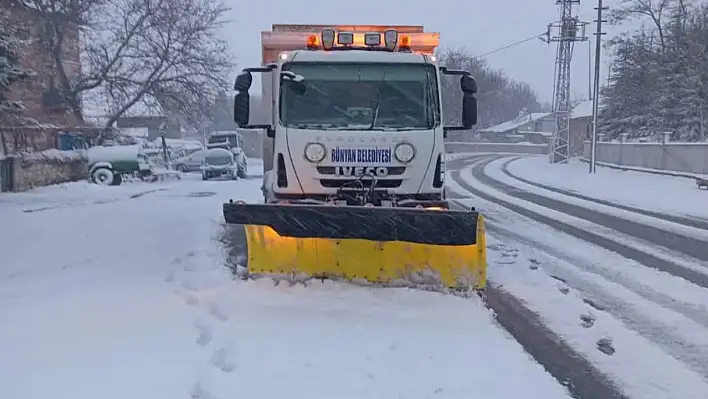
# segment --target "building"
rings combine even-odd
[[[526,113],[522,111],[515,119],[496,125],[478,130],[478,135],[481,140],[497,142],[519,142],[523,141],[538,144],[544,144],[548,142],[549,137],[552,137],[555,126],[555,119],[552,113],[545,112],[539,113]]]
[[[5,149],[10,152],[21,151],[38,151],[58,147],[59,135],[68,130],[82,131],[85,136],[85,126],[81,113],[71,112],[60,84],[60,73],[53,59],[52,52],[58,39],[54,24],[45,23],[46,19],[25,0],[0,0],[0,24],[11,27],[22,42],[18,52],[21,66],[31,74],[24,81],[14,83],[5,95],[10,100],[21,101],[24,107],[23,116],[36,121],[38,125],[30,126],[0,125],[0,133],[4,139]],[[63,70],[69,81],[73,81],[81,74],[79,32],[78,26],[66,23],[62,25],[61,36],[61,48],[63,59]]]
[[[592,126],[592,122],[593,100],[587,100],[580,103],[571,110],[570,123],[570,154],[573,156],[578,155],[582,155],[583,151],[583,142],[589,139],[590,137]]]
[[[37,11],[21,0],[0,0],[4,23],[12,24],[17,30],[19,38],[25,42],[20,49],[21,64],[26,69],[32,72],[32,76],[12,86],[8,97],[22,102],[25,107],[24,115],[43,124],[49,124],[57,126],[80,126],[84,124],[84,120],[68,110],[59,79],[59,72],[52,57],[52,50],[57,38],[53,24],[47,24]],[[62,31],[62,41],[63,69],[70,81],[74,80],[81,73],[79,33],[78,25],[66,24]]]

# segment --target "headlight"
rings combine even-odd
[[[415,148],[409,143],[405,142],[400,143],[395,147],[394,154],[396,158],[399,162],[406,163],[410,162],[415,156],[416,152]]]
[[[326,153],[326,149],[323,144],[317,143],[308,143],[305,148],[304,154],[306,159],[312,163],[316,163],[320,162],[325,159]]]

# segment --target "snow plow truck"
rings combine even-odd
[[[293,278],[330,278],[395,286],[435,287],[463,291],[484,289],[486,282],[486,254],[484,220],[474,209],[452,209],[445,197],[445,155],[444,138],[449,130],[468,130],[477,123],[477,83],[468,71],[452,70],[438,65],[434,52],[439,43],[439,33],[425,32],[422,26],[363,26],[273,25],[273,30],[262,32],[263,66],[244,69],[235,79],[234,120],[242,128],[264,130],[263,150],[264,170],[263,186],[264,204],[230,200],[222,206],[226,224],[243,225],[248,274],[289,276]],[[441,79],[444,74],[458,78],[462,96],[462,124],[446,127],[442,110]],[[261,99],[252,98],[253,74],[261,74]],[[264,121],[255,121],[258,106]]]

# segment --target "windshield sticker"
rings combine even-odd
[[[392,152],[391,148],[367,148],[363,149],[343,148],[336,147],[331,150],[331,162],[338,163],[390,163],[392,158]]]

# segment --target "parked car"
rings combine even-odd
[[[232,151],[222,148],[213,148],[206,151],[201,167],[203,180],[208,180],[215,177],[226,176],[234,180],[247,177],[247,170],[246,157],[242,154],[237,154]]]
[[[141,145],[129,145],[127,146],[110,146],[106,147],[100,146],[89,148],[87,152],[89,172],[90,179],[93,183],[103,185],[120,185],[123,181],[123,176],[127,175],[139,178],[143,180],[150,180],[154,178],[154,164],[142,150]]]
[[[207,141],[206,146],[208,148],[223,148],[227,149],[236,148],[242,148],[243,139],[242,135],[236,131],[216,131],[211,134]]]
[[[182,172],[199,171],[204,160],[204,158],[208,150],[199,150],[194,152],[189,155],[175,159],[174,164],[176,169]]]

